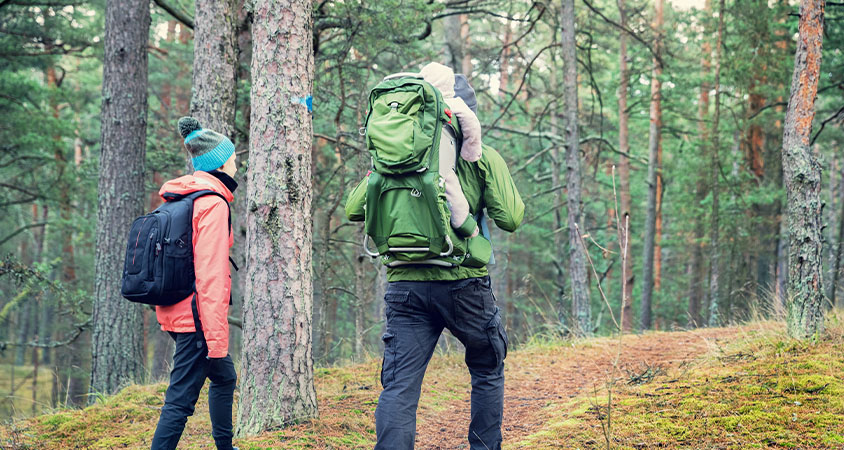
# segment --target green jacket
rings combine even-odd
[[[484,146],[482,158],[473,164],[458,157],[457,172],[460,183],[473,215],[486,208],[489,216],[499,228],[509,232],[515,231],[521,223],[524,215],[524,205],[504,160],[497,151],[488,146]],[[466,267],[446,268],[430,266],[432,267],[399,267],[387,269],[388,281],[447,281],[486,276],[488,272],[487,268],[472,268]],[[352,221],[365,221],[366,190],[369,177],[362,180],[350,193],[345,204],[346,217]]]

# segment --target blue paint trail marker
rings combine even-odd
[[[307,97],[291,97],[290,101],[292,105],[293,104],[300,104],[306,106],[309,113],[312,113],[312,101],[313,103],[312,95],[308,94]]]

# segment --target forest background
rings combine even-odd
[[[318,367],[366,359],[378,353],[383,322],[384,269],[362,253],[362,225],[346,222],[341,211],[345,196],[367,171],[370,160],[358,131],[365,119],[368,92],[383,76],[440,61],[467,75],[477,94],[485,142],[502,152],[528,208],[522,228],[513,235],[493,231],[496,264],[489,268],[513,346],[570,334],[610,334],[618,317],[628,330],[669,329],[728,324],[752,318],[784,316],[788,256],[782,150],[782,137],[797,38],[797,3],[784,0],[701,1],[587,0],[574,2],[575,42],[561,36],[563,14],[556,2],[479,0],[346,2],[325,0],[313,4],[313,47],[314,61],[312,173],[313,261],[313,356]],[[0,0],[0,255],[0,417],[29,415],[59,405],[85,405],[91,379],[97,212],[103,76],[105,2]],[[233,54],[213,65],[195,65],[193,1],[157,0],[149,6],[146,149],[123,148],[143,155],[145,210],[157,207],[160,183],[186,172],[188,162],[174,123],[191,112],[196,68],[221,74],[227,66],[236,81],[235,96],[220,101],[231,108],[231,121],[218,128],[232,138],[243,161],[249,156],[253,13],[249,1],[216,13],[234,29]],[[844,137],[844,3],[828,2],[811,150],[822,166],[823,274],[827,307],[841,303],[840,272],[844,234],[844,161],[839,150]],[[583,247],[570,240],[566,154],[565,49],[576,54],[576,111],[582,235],[592,263],[582,280],[572,275],[569,256]],[[157,327],[153,310],[142,310],[143,376],[150,382],[166,377],[173,341]],[[245,262],[246,161],[238,174],[241,188],[233,205],[236,262]],[[231,355],[240,360],[240,310],[244,271],[235,274]],[[616,215],[629,215],[630,242],[627,277],[622,272]],[[456,339],[443,337],[442,349],[457,349]],[[631,302],[620,308],[625,289]],[[652,273],[645,261],[652,251]]]

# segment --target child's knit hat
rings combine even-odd
[[[478,105],[476,96],[474,90],[468,82],[467,77],[463,74],[455,74],[455,83],[454,85],[455,97],[462,98],[467,105],[473,112],[477,114]]]
[[[225,136],[209,129],[203,129],[198,121],[192,117],[182,117],[178,123],[178,129],[184,140],[184,145],[191,156],[194,170],[211,171],[218,169],[234,154],[235,148],[232,142]]]

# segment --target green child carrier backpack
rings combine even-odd
[[[372,257],[381,257],[383,263],[389,267],[412,265],[434,265],[446,267],[456,267],[462,263],[466,253],[466,241],[455,233],[450,224],[450,212],[446,203],[444,178],[440,174],[440,144],[446,144],[458,148],[460,135],[456,120],[452,121],[441,94],[436,88],[417,74],[400,73],[387,77],[371,91],[365,129],[365,141],[372,159],[372,168],[366,190],[364,250]],[[370,249],[369,240],[376,248]]]

